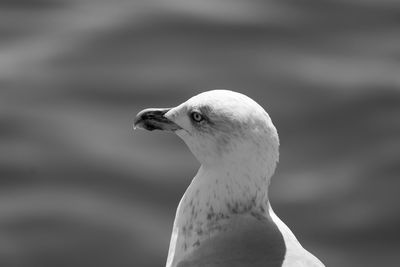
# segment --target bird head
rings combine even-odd
[[[161,130],[172,131],[182,138],[192,152],[202,165],[208,166],[228,164],[234,165],[249,162],[260,164],[271,163],[273,171],[279,156],[278,148],[279,142],[277,131],[266,111],[252,99],[242,94],[227,90],[212,90],[197,95],[176,107],[159,109],[146,109],[138,113],[134,122],[134,127],[150,130]]]

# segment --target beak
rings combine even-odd
[[[150,109],[145,109],[139,112],[135,117],[133,127],[134,129],[138,128],[147,130],[151,131],[155,130],[174,131],[178,130],[183,128],[178,125],[164,116],[171,108],[148,108]]]

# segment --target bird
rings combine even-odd
[[[173,108],[148,108],[139,112],[134,119],[134,129],[171,131],[181,138],[199,162],[200,166],[197,173],[186,190],[177,207],[167,258],[166,267],[282,267],[320,267],[324,265],[319,259],[302,247],[292,232],[279,218],[272,209],[268,193],[268,188],[279,159],[279,139],[277,130],[267,112],[255,101],[242,93],[221,89],[217,89],[203,92],[190,98],[185,102]]]

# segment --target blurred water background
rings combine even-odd
[[[400,178],[400,2],[395,0],[240,0],[170,1],[148,0],[0,0],[0,266],[33,267],[61,266],[87,267],[164,266],[175,210],[181,196],[197,170],[198,164],[180,139],[170,133],[131,131],[134,115],[143,108],[173,106],[204,90],[226,87],[247,94],[266,108],[272,117],[281,136],[281,160],[271,186],[271,200],[276,212],[292,229],[305,246],[329,266],[353,267],[398,266],[400,246]]]

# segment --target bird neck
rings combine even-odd
[[[223,231],[232,216],[247,213],[251,214],[256,217],[263,217],[268,211],[269,204],[267,191],[270,177],[265,176],[267,173],[251,166],[243,168],[239,168],[239,166],[227,164],[217,168],[202,165],[182,198],[178,207],[170,246],[169,257],[170,266],[175,266],[171,264],[177,258],[181,258],[197,248],[203,241]]]
[[[268,199],[268,193],[269,177],[267,178],[264,171],[260,171],[252,166],[241,166],[233,163],[231,164],[219,165],[218,167],[212,166],[206,166],[202,165],[187,190],[184,197],[184,203],[188,204],[202,210],[204,214],[213,210],[214,213],[219,212],[226,214],[233,214],[246,212],[256,205],[263,203],[265,199]],[[197,205],[191,205],[189,203],[197,203]]]

